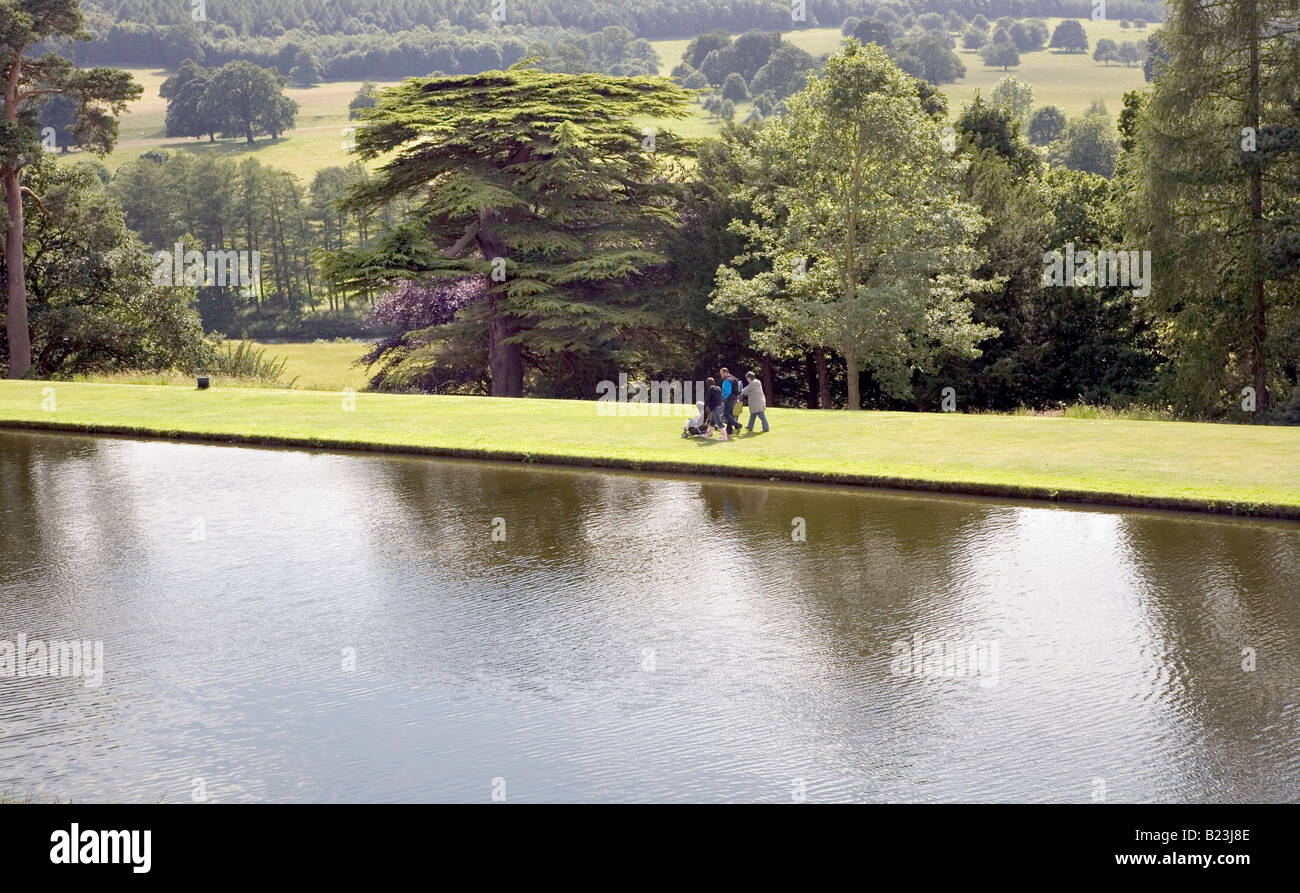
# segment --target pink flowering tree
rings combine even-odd
[[[357,363],[369,367],[378,367],[370,385],[375,390],[431,392],[480,392],[485,388],[486,350],[481,337],[474,337],[472,321],[456,319],[460,311],[482,300],[486,294],[486,283],[482,276],[419,282],[407,279],[398,280],[376,303],[366,320],[367,328],[388,332]]]

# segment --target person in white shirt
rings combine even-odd
[[[749,416],[747,431],[753,433],[755,419],[761,419],[763,433],[769,432],[769,425],[765,412],[766,407],[765,396],[761,382],[753,372],[747,372],[746,377],[747,383],[740,393],[742,397],[746,399],[749,410]]]

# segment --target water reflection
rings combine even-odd
[[[1087,801],[1102,778],[1109,799],[1125,801],[1277,801],[1297,798],[1300,525],[1019,505],[987,501],[457,462],[0,433],[0,636],[102,639],[109,664],[104,686],[92,690],[67,679],[0,679],[0,788],[75,799],[188,800],[198,778],[212,800],[487,800],[493,778],[505,778],[509,800],[787,800],[802,786],[810,800]],[[998,682],[890,674],[893,644],[919,640],[999,643]],[[1245,648],[1257,654],[1254,671],[1241,669]]]

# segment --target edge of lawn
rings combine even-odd
[[[612,457],[580,456],[502,449],[429,446],[314,437],[189,431],[145,426],[2,419],[0,430],[28,430],[120,436],[188,442],[303,448],[344,452],[381,453],[540,464],[709,477],[722,477],[836,485],[1029,500],[1047,502],[1165,510],[1300,521],[1300,505],[1135,494],[1123,492],[1061,489],[1043,486],[963,481],[748,467],[732,465],[702,466],[694,463],[669,460],[637,460]]]

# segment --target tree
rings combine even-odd
[[[786,117],[765,122],[752,149],[740,153],[747,185],[743,194],[759,214],[757,222],[736,224],[768,265],[766,271],[745,277],[749,254],[719,268],[713,309],[733,313],[743,306],[770,321],[770,327],[755,336],[759,347],[778,351],[793,342],[816,348],[831,346],[846,359],[849,409],[861,409],[858,374],[866,368],[890,394],[907,394],[913,369],[928,368],[943,351],[973,356],[978,342],[993,331],[971,323],[966,291],[979,287],[968,274],[980,261],[969,242],[980,227],[979,215],[956,197],[956,162],[941,149],[942,125],[923,110],[914,83],[893,65],[880,48],[849,40],[804,91],[789,100]]]
[[[1012,76],[1007,76],[998,81],[990,95],[990,100],[996,105],[1006,108],[1014,121],[1024,121],[1028,116],[1034,104],[1034,91],[1032,86]]]
[[[749,97],[748,91],[744,78],[738,73],[732,72],[723,83],[721,94],[723,98],[734,102],[745,102]]]
[[[906,38],[897,43],[896,63],[903,71],[934,84],[950,83],[965,76],[965,67],[957,55],[949,49],[944,38],[932,32],[925,32],[918,36]]]
[[[682,55],[682,61],[693,69],[699,70],[704,60],[712,51],[731,46],[731,36],[724,30],[715,30],[695,37],[688,44]]]
[[[1108,118],[1101,115],[1091,114],[1071,119],[1053,153],[1052,160],[1073,170],[1083,171],[1106,177],[1113,175],[1118,154],[1118,142],[1113,124]]]
[[[1045,146],[1056,140],[1064,131],[1066,124],[1065,116],[1057,106],[1042,106],[1035,112],[1029,123],[1027,135],[1031,144],[1037,146]]]
[[[886,24],[875,18],[867,18],[860,21],[848,32],[848,36],[856,37],[862,44],[875,43],[888,51],[891,47],[892,41]]]
[[[53,131],[54,143],[60,154],[66,154],[75,139],[70,130],[75,125],[78,109],[76,103],[71,97],[61,94],[54,94],[42,105],[40,113],[40,126],[44,138],[47,127]]]
[[[165,133],[171,137],[201,137],[207,134],[210,142],[214,142],[219,125],[216,119],[205,114],[204,101],[211,78],[211,73],[190,59],[186,59],[180,66],[176,73],[164,81],[160,87],[159,93],[167,102]]]
[[[324,72],[313,54],[308,51],[304,50],[297,54],[294,64],[289,73],[290,78],[295,82],[304,86],[313,86],[321,81]]]
[[[213,74],[200,109],[202,115],[211,117],[216,121],[223,136],[243,136],[249,144],[253,144],[255,135],[266,133],[273,136],[292,128],[298,105],[283,95],[285,79],[273,69],[263,68],[245,60],[236,60],[223,66]]]
[[[148,252],[124,222],[122,212],[88,164],[64,165],[47,156],[29,168],[25,176],[35,192],[41,194],[47,213],[34,215],[26,231],[24,275],[29,297],[33,353],[32,372],[42,377],[111,370],[199,370],[211,353],[193,306],[193,287],[162,287],[153,282],[154,265]]]
[[[986,32],[971,26],[963,33],[962,44],[965,49],[977,50],[984,46],[987,41],[987,36]]]
[[[1159,47],[1169,58],[1162,64],[1149,102],[1141,113],[1129,187],[1135,196],[1129,221],[1136,238],[1151,246],[1157,288],[1149,306],[1164,331],[1163,347],[1171,358],[1166,384],[1179,404],[1192,413],[1219,413],[1226,404],[1238,405],[1242,386],[1253,387],[1257,411],[1268,411],[1275,391],[1294,382],[1297,349],[1286,333],[1296,332],[1298,307],[1296,270],[1300,267],[1300,203],[1296,200],[1300,153],[1295,97],[1300,90],[1296,64],[1295,7],[1291,0],[1230,0],[1208,7],[1194,0],[1176,0],[1160,33]]]
[[[1061,49],[1068,53],[1082,53],[1087,51],[1089,44],[1085,29],[1082,23],[1075,19],[1064,19],[1055,29],[1051,37],[1050,48]]]
[[[377,104],[378,87],[375,83],[367,81],[360,88],[349,104],[349,120],[359,117],[361,109],[372,108]]]
[[[1146,47],[1144,43],[1136,41],[1127,41],[1119,46],[1117,53],[1118,60],[1127,66],[1141,64],[1145,63]]]
[[[1111,61],[1117,61],[1119,56],[1119,49],[1115,41],[1108,38],[1102,38],[1097,41],[1093,56],[1095,61],[1102,61],[1108,66]]]
[[[390,289],[376,301],[366,320],[367,327],[387,331],[359,361],[368,367],[379,366],[369,383],[372,389],[381,391],[474,392],[483,390],[486,353],[480,344],[457,350],[442,335],[441,329],[451,324],[460,310],[487,299],[482,277],[467,277],[424,284],[406,279],[397,280]]]
[[[1027,177],[1035,173],[1040,165],[1039,157],[1020,137],[1018,127],[1007,106],[986,102],[977,92],[974,101],[964,107],[955,125],[963,142],[970,143],[975,149],[987,149],[997,152],[1018,177]]]
[[[773,53],[769,60],[755,75],[750,84],[750,94],[769,93],[776,99],[783,99],[802,90],[807,81],[808,74],[816,69],[816,62],[809,53],[784,41]]]
[[[1009,35],[1021,53],[1041,51],[1047,43],[1049,34],[1047,26],[1043,21],[1035,19],[1015,22],[1008,31]]]
[[[330,277],[343,282],[482,277],[488,296],[456,319],[461,341],[486,341],[494,396],[522,396],[525,353],[536,363],[550,357],[578,359],[628,338],[654,338],[654,318],[642,306],[667,258],[655,247],[672,226],[674,197],[682,190],[670,175],[672,165],[690,154],[686,144],[667,131],[646,135],[639,119],[685,116],[690,94],[665,78],[551,74],[519,66],[470,76],[409,80],[386,91],[357,134],[357,152],[364,161],[393,153],[372,181],[354,189],[349,205],[374,211],[401,197],[413,201],[410,221],[369,249],[339,253],[326,264]]]
[[[750,30],[736,37],[731,45],[735,67],[733,70],[746,82],[750,81],[761,67],[770,59],[771,55],[782,42],[779,32],[766,32],[758,30]]]
[[[987,45],[980,50],[980,55],[986,67],[1000,67],[1004,71],[1020,64],[1019,52],[1011,41],[1006,41],[1001,43]]]
[[[1148,36],[1145,51],[1143,55],[1143,68],[1144,80],[1149,83],[1153,81],[1169,60],[1169,53],[1162,48],[1161,43],[1162,30],[1158,30]]]
[[[728,74],[736,71],[738,64],[734,46],[728,45],[709,52],[698,69],[705,75],[711,85],[718,86],[722,84]]]
[[[70,131],[79,145],[98,155],[108,154],[117,135],[117,117],[128,101],[141,95],[142,89],[127,73],[108,68],[77,70],[69,60],[51,51],[33,59],[26,54],[47,42],[65,39],[88,39],[77,0],[0,0],[0,76],[4,81],[5,128],[0,139],[0,178],[5,188],[7,224],[4,245],[7,280],[6,330],[9,378],[23,377],[32,365],[31,336],[28,321],[24,250],[24,193],[39,203],[36,193],[21,183],[22,172],[41,157],[38,109],[45,96],[64,94],[77,101],[78,113]]]

